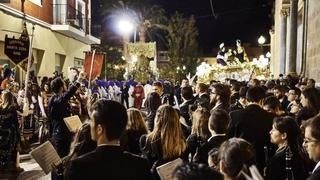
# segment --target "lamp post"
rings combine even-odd
[[[261,50],[261,54],[263,54],[263,46],[266,41],[265,37],[261,35],[258,39],[258,42],[260,46]]]

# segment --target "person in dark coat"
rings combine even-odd
[[[300,130],[297,124],[293,118],[288,116],[284,117],[283,116],[274,119],[273,127],[270,133],[270,138],[272,143],[277,145],[278,148],[275,154],[271,159],[267,166],[266,171],[266,180],[271,180],[278,179],[276,180],[295,179],[306,179],[308,175],[307,160],[308,158],[306,154],[301,145],[302,139],[300,139]]]
[[[187,147],[185,138],[180,124],[178,112],[170,105],[162,105],[157,109],[157,114],[155,120],[155,126],[152,132],[147,135],[142,135],[140,139],[140,146],[143,156],[146,157],[152,166],[151,171],[154,178],[160,179],[160,178],[156,170],[156,166],[157,167],[168,162],[177,159],[179,157],[186,161],[188,157],[186,149]]]
[[[231,120],[228,127],[227,134],[227,138],[237,137],[245,139],[253,145],[256,152],[257,166],[262,174],[264,168],[266,164],[264,147],[273,147],[270,143],[269,131],[270,131],[272,127],[273,119],[274,115],[262,109],[259,103],[264,99],[265,93],[263,89],[259,86],[254,87],[250,87],[247,92],[246,96],[248,103],[247,107],[241,110],[235,110],[237,111],[230,112],[230,116]]]
[[[54,146],[57,152],[61,158],[67,155],[68,155],[70,149],[70,145],[72,138],[72,134],[68,129],[65,123],[64,122],[63,118],[68,117],[71,115],[70,110],[70,106],[69,101],[70,99],[75,93],[80,86],[80,83],[76,83],[75,85],[71,85],[68,91],[64,92],[66,90],[66,86],[64,81],[60,78],[58,77],[51,82],[51,88],[54,93],[49,102],[49,117],[51,121],[52,127],[52,135],[54,142]]]
[[[196,93],[195,100],[195,104],[196,106],[200,106],[204,107],[209,110],[210,110],[210,96],[207,92],[208,90],[208,86],[206,84],[202,83],[197,83],[196,87],[195,88]]]
[[[207,141],[198,148],[196,153],[193,159],[194,162],[205,164],[208,164],[208,155],[209,151],[215,148],[217,150],[219,149],[221,144],[227,139],[226,136],[226,132],[228,124],[230,118],[228,114],[225,110],[221,109],[216,109],[210,115],[208,124],[210,133],[211,133],[211,137],[208,138]]]
[[[70,150],[70,147],[72,139],[72,132],[70,132],[63,120],[65,117],[69,117],[71,114],[71,108],[69,102],[70,98],[75,94],[77,90],[80,86],[80,83],[75,83],[73,86],[72,84],[67,92],[66,90],[66,86],[64,81],[60,77],[56,77],[51,83],[51,88],[54,93],[54,95],[50,98],[48,107],[49,111],[49,117],[51,124],[50,134],[51,134],[53,141],[53,145],[59,156],[62,158],[68,155]],[[59,179],[58,175],[52,172],[52,179]]]
[[[127,107],[125,108],[129,108],[129,103],[128,98],[129,100],[129,95],[128,90],[129,92],[129,86],[124,83],[123,84],[121,87],[121,103]]]
[[[90,123],[92,139],[97,142],[97,149],[71,161],[71,164],[69,169],[69,173],[66,179],[74,180],[83,179],[117,179],[121,180],[130,179],[137,179],[144,180],[151,179],[150,171],[150,167],[147,160],[123,150],[120,145],[120,136],[126,127],[128,118],[126,108],[118,102],[104,99],[100,99],[91,107],[90,116],[92,120]]]
[[[124,149],[126,151],[130,152],[134,154],[140,155],[141,153],[139,145],[139,141],[141,136],[148,133],[147,127],[143,116],[141,111],[135,108],[129,108],[128,110],[127,108],[128,120],[127,126],[126,128],[123,132],[120,138],[120,144]]]
[[[193,91],[191,87],[189,86],[185,87],[184,86],[181,90],[181,94],[183,101],[183,102],[180,106],[180,114],[185,120],[186,124],[190,127],[192,126],[192,123],[190,117],[190,112],[189,110],[192,105],[193,105],[195,100],[193,95]]]
[[[146,121],[148,129],[151,132],[153,130],[154,126],[154,121],[156,114],[156,112],[158,108],[161,104],[161,99],[158,93],[154,92],[152,92],[147,95],[147,98],[145,102],[145,106],[147,114]]]
[[[2,91],[2,101],[0,107],[0,179],[16,179],[19,173],[19,169],[16,165],[20,163],[17,161],[17,152],[18,154],[17,148],[20,140],[20,136],[18,120],[17,114],[16,109],[17,111],[17,103],[15,98],[12,93],[7,91]]]

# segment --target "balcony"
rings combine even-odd
[[[72,37],[78,40],[88,44],[100,44],[100,40],[92,36],[90,31],[91,21],[83,12],[85,10],[81,11],[67,4],[53,4],[53,22],[51,28],[54,32],[55,31],[59,32],[67,36]]]

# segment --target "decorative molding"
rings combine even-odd
[[[284,17],[288,17],[290,13],[290,9],[288,8],[284,8],[282,9],[281,10],[281,15],[286,16]]]

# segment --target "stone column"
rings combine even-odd
[[[297,47],[297,26],[298,8],[298,0],[291,0],[290,3],[290,34],[289,53],[289,66],[288,73],[286,74],[296,75],[296,65]]]
[[[286,58],[287,40],[287,23],[288,9],[282,9],[281,12],[281,21],[280,44],[280,65],[279,72],[283,74],[285,74],[286,66]]]

